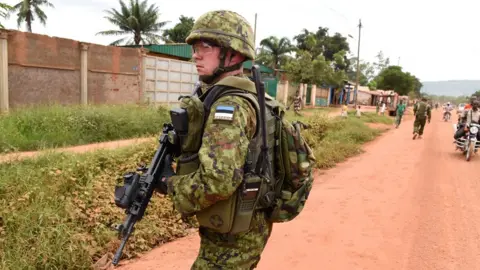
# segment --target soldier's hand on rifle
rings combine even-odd
[[[161,176],[159,182],[157,183],[156,190],[160,193],[165,195],[168,194],[168,187],[167,182],[168,178],[174,175],[176,175],[175,174],[172,168],[172,160],[173,162],[171,155],[167,155],[165,159],[163,168]]]

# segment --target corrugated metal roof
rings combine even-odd
[[[161,44],[143,45],[144,48],[149,50],[150,52],[162,54],[170,55],[178,57],[183,58],[188,61],[192,58],[192,50],[190,45],[185,43],[174,43],[172,44]],[[259,64],[261,72],[273,74],[274,70],[268,67]],[[243,66],[244,70],[245,69],[251,70],[252,65],[252,61],[246,61]],[[136,47],[140,49],[141,45],[133,45],[129,46],[124,47]]]
[[[274,70],[270,68],[260,64],[258,64],[260,67],[260,72],[273,74],[274,72]],[[246,61],[245,63],[244,61],[243,67],[244,69],[248,69],[251,70],[252,66],[252,61]]]
[[[144,47],[152,52],[164,54],[171,55],[187,59],[191,59],[192,57],[192,51],[191,46],[185,43],[179,43],[177,44],[168,44],[152,45],[148,45],[144,46]]]

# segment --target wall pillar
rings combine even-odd
[[[283,98],[283,103],[287,106],[288,101],[289,87],[289,81],[285,81],[284,87]]]
[[[8,78],[8,32],[4,30],[0,30],[0,113],[7,113],[9,110],[9,99]]]
[[[316,85],[312,85],[311,96],[311,104],[314,108],[316,105],[316,93],[317,87]]]
[[[81,68],[80,66],[81,74],[80,78],[81,94],[81,104],[83,105],[87,105],[88,103],[88,49],[89,45],[86,43],[82,43],[80,44],[81,48]]]
[[[141,61],[140,80],[140,85],[139,102],[140,104],[144,102],[146,102],[146,81],[147,83],[146,76],[146,71],[147,53],[150,52],[146,49],[142,48],[140,50],[141,57]]]

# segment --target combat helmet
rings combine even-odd
[[[220,64],[211,76],[206,76],[201,80],[206,81],[210,81],[223,73],[238,69],[241,67],[242,63],[229,67],[224,67],[227,49],[231,49],[245,56],[247,60],[254,60],[255,56],[253,31],[251,26],[245,18],[236,12],[225,10],[209,11],[201,16],[195,22],[191,32],[186,39],[186,43],[190,45],[199,40],[209,41],[220,47],[221,47],[220,60]]]

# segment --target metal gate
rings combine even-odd
[[[184,61],[153,56],[147,55],[149,56],[144,56],[145,66],[144,64],[145,82],[145,94],[144,92],[145,101],[152,103],[156,103],[174,105],[179,103],[178,99],[180,95],[190,94],[193,91],[194,85],[198,80],[198,76],[195,65],[193,62]]]

